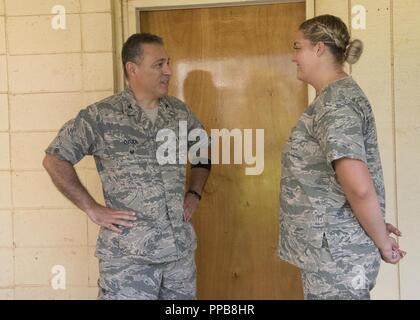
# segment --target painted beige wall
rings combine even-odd
[[[389,223],[397,224],[395,163],[394,159],[395,153],[394,132],[394,109],[392,88],[393,72],[391,67],[392,57],[391,39],[392,35],[391,24],[391,9],[389,0],[374,1],[364,0],[359,2],[351,1],[352,6],[358,4],[365,6],[369,13],[366,30],[352,30],[352,37],[359,38],[365,43],[365,50],[362,59],[352,67],[352,73],[370,99],[375,113],[385,181],[386,185],[387,204],[386,218]],[[377,285],[373,293],[374,298],[391,299],[399,299],[399,266],[388,265],[383,262]],[[381,75],[382,80],[378,81],[377,75]]]
[[[420,240],[420,217],[419,213],[420,201],[420,172],[419,168],[420,158],[420,89],[420,64],[419,60],[420,52],[420,21],[417,16],[420,11],[420,1],[412,0],[399,1],[394,0],[393,11],[393,41],[394,69],[393,84],[395,117],[394,121],[395,133],[395,145],[397,204],[399,224],[405,235],[399,243],[410,253],[405,262],[400,265],[400,287],[402,299],[420,299],[420,252],[419,248]]]
[[[87,218],[85,214],[77,209],[56,190],[41,165],[43,151],[62,125],[77,114],[80,109],[94,101],[113,94],[114,88],[111,1],[107,0],[62,0],[58,2],[66,8],[66,30],[54,30],[51,26],[51,8],[58,3],[52,0],[0,0],[0,212],[0,299],[89,299],[96,298],[97,263],[93,255],[97,229]],[[82,181],[97,199],[101,199],[99,181],[92,159],[87,158],[77,165],[77,171]],[[50,281],[53,276],[51,269],[55,265],[62,265],[66,268],[67,290],[53,290],[50,286]]]
[[[399,226],[404,234],[400,241],[401,247],[409,252],[406,258],[397,266],[382,264],[377,285],[373,292],[373,299],[420,299],[420,252],[419,248],[420,238],[420,217],[417,212],[420,203],[418,195],[420,188],[420,172],[416,165],[420,159],[418,144],[420,136],[420,116],[419,95],[420,81],[418,77],[420,66],[418,59],[420,53],[419,34],[420,21],[417,17],[420,7],[420,2],[415,0],[314,0],[315,14],[329,13],[340,16],[347,24],[351,25],[353,5],[363,5],[367,10],[367,24],[365,30],[351,29],[351,35],[364,41],[365,51],[360,61],[350,68],[353,76],[364,90],[371,102],[375,113],[387,193],[387,220]]]
[[[115,71],[119,69],[119,51],[122,39],[136,30],[134,7],[164,7],[176,5],[218,5],[222,1],[176,0],[133,0],[113,1],[113,13],[110,0],[61,0],[67,11],[67,30],[54,31],[50,25],[53,0],[0,0],[0,266],[0,299],[52,298],[96,298],[97,262],[93,255],[97,229],[83,214],[60,195],[53,186],[41,165],[44,149],[62,124],[76,114],[78,110],[92,102],[109,95],[121,87],[122,79]],[[419,205],[420,179],[418,142],[420,138],[419,80],[420,22],[416,17],[416,12],[420,12],[420,2],[416,0],[307,0],[307,15],[327,13],[339,15],[349,26],[351,19],[351,5],[364,4],[368,10],[367,30],[352,30],[352,35],[365,41],[366,49],[361,61],[351,68],[352,73],[370,98],[376,115],[387,190],[387,219],[400,227],[405,234],[399,244],[410,253],[399,266],[383,265],[373,297],[388,299],[420,299],[420,252],[418,248],[420,241],[420,217],[417,212]],[[76,168],[82,180],[95,197],[101,201],[100,183],[92,159],[85,159]],[[52,277],[51,268],[55,265],[65,265],[67,272],[67,291],[52,290],[48,284]],[[233,4],[257,2],[256,1],[225,1]],[[115,52],[113,52],[112,21],[114,25]],[[117,60],[113,66],[113,53]]]

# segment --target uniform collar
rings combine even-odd
[[[137,115],[141,109],[138,105],[133,92],[131,88],[127,87],[122,93],[123,101],[123,112],[128,115]],[[159,99],[159,104],[158,108],[162,107],[165,111],[170,108],[170,105],[168,101],[165,97],[163,97]]]
[[[138,105],[133,92],[131,88],[127,87],[122,93],[123,107],[123,113],[129,116],[135,116],[142,125],[146,128],[148,128],[152,126],[151,122],[143,111]],[[154,127],[159,128],[164,128],[169,122],[175,118],[175,113],[170,103],[168,98],[165,96],[159,99],[158,114]]]
[[[163,128],[167,127],[168,124],[176,118],[176,115],[174,110],[170,103],[168,98],[165,96],[160,99],[158,115],[156,119],[155,126],[157,128]]]
[[[122,92],[123,102],[123,113],[128,114],[126,115],[133,116],[138,115],[139,111],[139,106],[138,108],[137,103],[132,90],[130,90],[132,89],[128,87]]]

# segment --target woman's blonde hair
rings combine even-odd
[[[323,42],[328,47],[335,58],[337,63],[341,65],[345,62],[352,64],[356,63],[359,59],[363,51],[363,45],[362,41],[357,39],[350,41],[350,36],[347,27],[341,19],[335,16],[329,15],[320,15],[305,21],[300,25],[299,29],[303,34],[306,39],[310,40],[313,45],[319,42]]]

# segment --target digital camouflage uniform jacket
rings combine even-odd
[[[383,217],[385,217],[385,191],[374,117],[370,104],[363,92],[350,75],[332,83],[323,89],[302,115],[284,147],[281,171],[279,256],[282,259],[302,269],[316,271],[318,264],[311,248],[321,248],[324,233],[335,262],[358,261],[365,256],[370,255],[377,262],[378,251],[373,242],[363,229],[354,215],[342,189],[338,182],[332,165],[333,161],[345,157],[363,161],[367,165],[377,193]]]
[[[130,88],[122,92],[98,102],[80,111],[76,118],[66,123],[61,129],[46,151],[74,165],[86,155],[93,155],[101,179],[106,206],[115,209],[134,211],[138,215],[133,228],[124,228],[121,235],[101,227],[97,241],[96,256],[101,259],[121,257],[130,257],[142,263],[157,263],[173,261],[183,257],[196,249],[196,237],[191,223],[183,220],[183,206],[186,176],[186,166],[182,164],[170,164],[160,165],[157,160],[156,150],[163,142],[156,142],[156,133],[162,129],[169,129],[176,133],[177,141],[179,140],[179,121],[187,121],[188,132],[195,128],[202,128],[201,124],[186,105],[175,97],[167,96],[160,99],[158,115],[154,125],[137,104]]]

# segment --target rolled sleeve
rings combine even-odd
[[[57,135],[45,151],[47,154],[56,155],[59,159],[67,161],[74,165],[80,161],[85,155],[94,155],[97,149],[97,137],[98,135],[95,129],[95,125],[89,115],[87,110],[81,110],[76,118],[69,121],[62,127]]]
[[[349,106],[330,106],[319,118],[315,118],[316,126],[315,134],[324,153],[329,164],[332,165],[334,161],[343,158],[349,158],[359,160],[367,163],[365,146],[363,134],[363,120],[362,115],[359,114]]]

